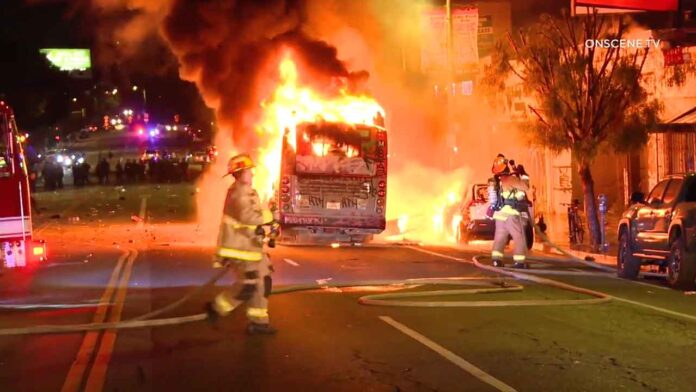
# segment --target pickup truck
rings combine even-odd
[[[665,271],[667,275],[667,282],[671,287],[685,290],[693,287],[696,275],[696,172],[680,175],[671,175],[659,182],[650,192],[646,199],[642,193],[634,193],[631,198],[632,204],[622,215],[618,228],[618,236],[617,275],[623,278],[634,279],[638,276],[642,265],[658,265],[661,271]]]

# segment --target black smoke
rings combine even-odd
[[[259,102],[271,92],[263,86],[274,86],[273,79],[278,76],[276,67],[281,56],[289,49],[301,69],[300,81],[327,95],[337,90],[340,86],[354,88],[367,78],[367,72],[350,73],[343,62],[338,59],[337,50],[326,42],[309,37],[304,30],[306,22],[306,3],[302,0],[220,0],[198,1],[177,0],[173,2],[163,22],[161,32],[178,59],[182,78],[195,82],[208,105],[216,109],[218,122],[232,131],[235,144],[247,147],[254,142],[254,133],[249,131],[256,119]]]

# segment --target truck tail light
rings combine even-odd
[[[30,262],[42,262],[47,260],[47,250],[45,241],[32,241],[28,243],[28,254]]]

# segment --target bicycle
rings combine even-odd
[[[575,245],[582,244],[584,240],[584,227],[582,219],[579,212],[579,200],[575,199],[569,204],[565,203],[561,204],[567,207],[568,220],[569,236],[570,244]]]

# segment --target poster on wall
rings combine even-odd
[[[426,73],[446,73],[449,67],[448,52],[447,16],[444,7],[426,9],[421,15],[421,70]],[[479,27],[478,8],[454,7],[452,11],[452,65],[455,70],[461,70],[467,67],[477,64],[479,59],[478,42]]]

